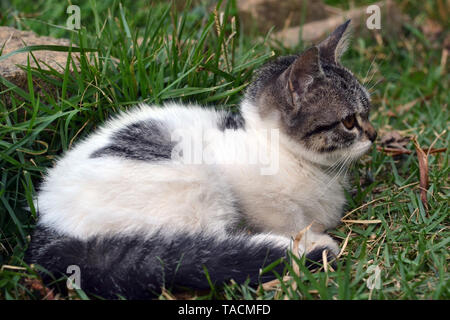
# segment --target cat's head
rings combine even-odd
[[[281,57],[258,70],[251,85],[247,91],[246,98],[253,105],[257,106],[257,112],[262,121],[278,121],[277,126],[303,150],[304,155],[314,162],[329,165],[342,158],[357,159],[369,149],[377,134],[368,119],[370,107],[370,97],[367,91],[353,75],[352,73],[340,64],[340,59],[346,48],[348,40],[348,27],[350,20],[336,29],[330,36],[319,44],[308,49],[298,56]]]

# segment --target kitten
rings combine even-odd
[[[348,20],[322,42],[299,55],[283,57],[270,62],[257,71],[241,104],[240,115],[198,107],[168,104],[163,107],[141,106],[119,116],[62,156],[53,168],[49,170],[35,201],[40,216],[27,255],[27,262],[39,264],[57,276],[65,275],[69,265],[80,267],[81,289],[106,298],[115,298],[120,295],[130,299],[150,298],[160,294],[162,286],[174,290],[181,288],[208,289],[209,285],[203,268],[207,269],[212,282],[219,285],[232,279],[242,284],[248,278],[251,286],[275,278],[271,271],[260,275],[260,269],[283,257],[291,247],[291,239],[301,230],[311,225],[300,243],[299,253],[314,261],[319,261],[325,248],[330,254],[337,255],[340,246],[324,231],[338,226],[344,205],[345,175],[332,170],[343,169],[366,152],[377,136],[368,119],[370,97],[366,90],[339,62],[347,43]],[[244,151],[256,150],[270,161],[235,161]],[[192,145],[205,144],[206,139],[207,148],[199,148],[209,159],[192,159]],[[281,273],[283,263],[275,269]],[[275,133],[267,139],[268,132]]]

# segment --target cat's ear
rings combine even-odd
[[[337,64],[340,60],[341,57],[346,50],[348,46],[350,38],[351,33],[351,29],[349,26],[351,20],[347,20],[347,21],[334,30],[326,39],[321,42],[318,46],[320,50],[320,57],[325,61],[332,64]]]
[[[308,49],[301,54],[284,73],[282,76],[286,92],[288,96],[288,100],[295,109],[299,109],[301,97],[307,92],[308,88],[323,72],[320,64],[319,53],[319,49],[315,46]]]

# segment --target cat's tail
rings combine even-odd
[[[48,228],[38,225],[35,231],[29,248],[26,255],[26,262],[40,265],[55,277],[70,276],[75,282],[79,281],[80,286],[85,292],[111,299],[122,297],[129,299],[144,299],[158,297],[163,287],[170,291],[185,288],[201,290],[210,288],[210,282],[219,286],[233,279],[238,283],[243,283],[248,279],[250,285],[255,287],[259,284],[277,278],[272,270],[260,275],[261,269],[286,256],[290,243],[289,238],[267,235],[250,235],[244,234],[218,237],[205,234],[155,232],[152,236],[143,237],[138,235],[128,236],[111,236],[95,237],[85,241],[75,238],[61,235]],[[306,259],[321,260],[323,247],[309,253]],[[280,263],[274,268],[280,275],[283,271],[284,263]],[[52,279],[48,274],[42,273],[44,282],[49,283]],[[72,273],[76,270],[80,272],[76,275]]]

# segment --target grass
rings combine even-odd
[[[67,62],[76,72],[62,72],[22,66],[27,73],[28,90],[19,89],[0,76],[0,175],[0,299],[40,299],[42,295],[26,283],[37,278],[36,272],[23,264],[22,259],[36,221],[36,212],[32,201],[43,175],[59,155],[92,131],[112,114],[140,102],[159,104],[169,100],[199,103],[217,108],[236,109],[254,69],[275,55],[297,52],[302,48],[283,48],[263,37],[246,34],[240,25],[234,1],[227,2],[218,10],[224,17],[216,16],[208,6],[187,4],[184,10],[176,10],[168,2],[156,1],[151,4],[139,0],[123,6],[117,1],[81,1],[81,31],[69,31],[57,26],[65,26],[67,4],[60,1],[38,1],[12,0],[0,3],[0,24],[33,30],[39,34],[70,38],[81,50],[77,67],[75,58],[69,58]],[[396,158],[374,149],[353,168],[352,189],[348,191],[347,221],[331,233],[343,242],[344,250],[335,270],[311,273],[299,262],[299,276],[294,272],[295,262],[287,265],[295,285],[287,282],[266,290],[255,290],[244,284],[231,283],[221,290],[197,298],[252,299],[436,299],[450,299],[450,277],[448,272],[450,240],[449,217],[448,151],[429,156],[428,211],[420,200],[419,165],[412,142],[406,147],[414,152]],[[416,136],[422,147],[446,148],[450,137],[448,129],[449,73],[441,61],[444,34],[432,39],[419,28],[429,18],[437,20],[448,31],[448,21],[439,18],[439,1],[411,1],[402,8],[412,19],[404,24],[400,35],[385,37],[381,29],[381,42],[372,39],[356,38],[343,63],[371,87],[373,102],[372,120],[380,134],[396,130],[405,135]],[[370,290],[366,283],[376,265],[380,271],[381,287]],[[79,291],[74,298],[89,298]],[[87,52],[85,48],[93,48],[97,53]],[[326,1],[334,5],[341,5],[336,1]]]

